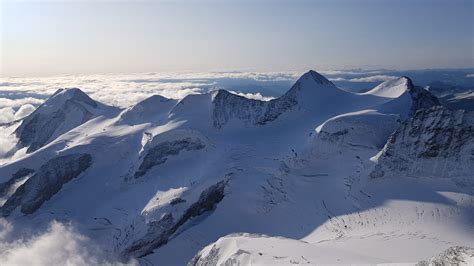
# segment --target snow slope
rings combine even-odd
[[[68,89],[60,89],[53,94],[48,100],[41,105],[31,114],[24,119],[21,124],[16,130],[15,133],[19,140],[19,145],[28,147],[27,152],[35,151],[56,138],[60,135],[93,118],[102,115],[112,115],[116,114],[117,109],[96,102],[79,89],[74,88]]]
[[[205,94],[187,96],[179,101],[153,96],[125,110],[111,109],[94,101],[78,90],[68,90],[57,93],[23,121],[17,132],[29,132],[19,145],[36,143],[28,153],[5,158],[9,162],[0,167],[0,184],[6,201],[0,209],[3,216],[15,225],[15,232],[19,237],[26,232],[42,232],[52,220],[74,223],[78,231],[93,239],[104,251],[125,261],[135,257],[143,264],[183,265],[190,261],[200,250],[221,238],[214,246],[223,246],[217,257],[227,260],[278,263],[272,252],[285,254],[284,264],[294,261],[375,263],[384,262],[414,262],[429,258],[451,246],[472,246],[474,192],[471,187],[457,181],[455,177],[437,179],[411,176],[400,168],[396,178],[374,178],[370,176],[377,164],[372,158],[380,153],[392,133],[403,128],[416,109],[440,104],[429,92],[413,86],[408,78],[388,81],[367,93],[359,94],[341,90],[317,72],[308,71],[283,96],[266,102],[250,99],[221,90]],[[425,133],[443,136],[446,130],[466,130],[454,123],[449,127]],[[47,121],[57,121],[53,132],[46,135]],[[473,180],[469,172],[464,172],[463,180]],[[66,162],[67,167],[58,166],[58,160]],[[35,119],[42,123],[28,127]],[[443,115],[434,111],[432,119]],[[472,136],[468,135],[464,143],[470,143]],[[212,246],[199,254],[211,252]],[[239,232],[246,233],[224,237]]]

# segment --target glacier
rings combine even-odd
[[[12,147],[2,159],[0,167],[0,214],[15,227],[18,238],[26,232],[38,234],[47,230],[49,224],[59,221],[75,225],[77,231],[91,239],[106,253],[124,262],[135,260],[140,264],[190,265],[255,264],[415,263],[429,259],[452,247],[457,247],[468,256],[474,240],[474,113],[466,110],[452,110],[441,103],[430,91],[415,85],[407,76],[391,79],[363,93],[349,92],[338,87],[322,75],[312,70],[303,74],[284,95],[264,101],[249,98],[221,89],[205,93],[188,95],[181,99],[168,99],[156,94],[128,108],[118,108],[99,103],[77,88],[58,90],[27,117],[2,126],[11,131]]]

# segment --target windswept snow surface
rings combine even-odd
[[[1,213],[14,227],[12,234],[21,238],[30,234],[44,232],[53,221],[73,224],[77,231],[91,239],[108,255],[126,261],[137,258],[140,264],[180,265],[207,262],[214,264],[226,261],[243,264],[254,263],[284,264],[299,263],[413,263],[430,258],[452,246],[474,246],[474,195],[472,183],[457,181],[474,179],[471,172],[461,170],[462,177],[432,178],[413,176],[402,167],[397,169],[396,176],[373,178],[371,174],[380,162],[376,160],[394,132],[416,113],[414,109],[431,107],[439,104],[429,92],[413,86],[408,78],[391,79],[367,93],[353,93],[341,90],[316,71],[308,71],[283,96],[266,101],[250,99],[221,90],[199,95],[189,95],[179,101],[153,96],[127,109],[121,110],[100,104],[77,89],[66,89],[55,94],[34,112],[19,122],[4,126],[6,132],[21,132],[30,127],[27,140],[42,140],[34,142],[18,139],[13,135],[14,148],[2,158],[4,164],[0,166],[0,184],[3,188]],[[402,145],[415,147],[433,137],[446,135],[444,131],[473,129],[469,119],[462,127],[455,123],[449,128],[438,127],[438,132],[419,131],[420,139],[408,138]],[[469,169],[473,161],[472,135],[467,135],[468,141],[457,141],[453,151],[459,148],[469,157],[462,159],[464,169]],[[68,162],[69,168],[53,167],[60,159],[80,156],[87,156],[87,164]],[[435,111],[430,120],[418,123],[424,124],[437,120]],[[438,158],[428,159],[422,163],[438,163]],[[34,209],[20,207],[34,201]],[[52,129],[49,121],[59,121]],[[419,158],[412,156],[415,165]],[[378,167],[394,167],[390,164]]]

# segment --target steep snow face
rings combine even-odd
[[[18,187],[14,193],[8,199],[0,209],[3,216],[7,216],[18,207],[21,206],[21,212],[25,214],[30,214],[36,211],[44,202],[48,200],[58,192],[64,184],[68,182],[90,167],[92,163],[92,157],[88,154],[73,154],[69,155],[59,156],[49,161],[40,168],[37,173],[28,179],[25,183]]]
[[[474,113],[462,110],[452,111],[440,106],[417,111],[412,118],[402,124],[390,138],[381,152],[375,159],[378,163],[370,176],[377,178],[387,176],[395,176],[401,172],[413,177],[427,177],[450,178],[464,184],[474,184],[474,144]]]
[[[16,129],[15,133],[19,140],[18,144],[22,147],[28,147],[27,152],[32,152],[42,147],[53,140],[60,135],[78,126],[95,117],[109,113],[115,114],[117,109],[96,102],[79,89],[75,88],[69,89],[60,89],[53,94],[48,100],[41,105],[31,114],[25,118],[20,126]]]
[[[401,115],[402,119],[406,119],[412,115],[418,110],[424,108],[428,108],[440,105],[438,99],[429,92],[423,88],[415,86],[409,78],[405,77],[401,77],[401,78],[384,82],[372,90],[366,93],[386,97],[391,100],[384,103],[376,107],[379,112],[388,113],[396,113]]]
[[[370,95],[372,95],[389,98],[395,98],[399,97],[404,93],[412,86],[411,81],[409,78],[405,77],[401,77],[396,79],[386,81],[377,86],[371,90],[361,94]]]

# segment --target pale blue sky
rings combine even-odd
[[[474,67],[474,0],[401,0],[289,1],[120,1],[79,1],[21,2],[1,1],[1,55],[0,64],[2,76],[21,75],[41,75],[120,72],[247,70],[264,71],[303,71],[307,69],[382,68],[410,69],[456,67]]]

